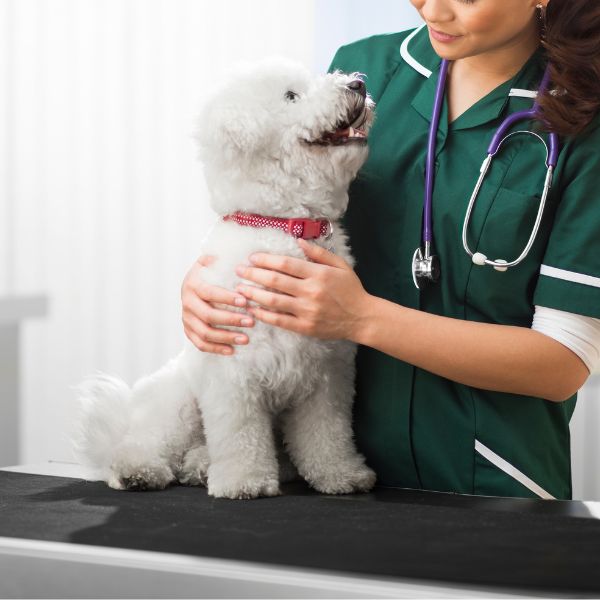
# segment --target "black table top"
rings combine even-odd
[[[370,494],[331,496],[317,494],[301,483],[285,485],[283,497],[235,501],[209,498],[204,488],[175,486],[159,492],[129,492],[112,490],[103,483],[59,477],[0,471],[0,536],[182,554],[380,577],[405,578],[519,590],[592,593],[600,591],[600,523],[581,502],[471,497],[422,491],[378,488]]]

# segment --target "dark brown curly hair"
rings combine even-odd
[[[583,132],[600,110],[600,0],[550,0],[546,8],[541,10],[540,18],[541,26],[541,43],[545,50],[550,66],[551,81],[550,92],[542,94],[539,100],[545,123],[545,128],[566,137],[574,137]]]

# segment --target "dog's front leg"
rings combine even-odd
[[[352,404],[354,393],[354,347],[347,342],[341,342],[338,348],[321,368],[322,375],[317,388],[309,397],[295,405],[285,416],[284,427],[284,438],[287,449],[301,476],[318,491],[330,494],[365,492],[371,489],[375,482],[375,473],[365,465],[364,457],[357,452],[353,439],[352,424]]]
[[[277,456],[274,441],[271,414],[262,407],[258,398],[250,397],[246,388],[224,384],[220,387],[218,395],[204,393],[200,404],[203,416],[210,463],[208,470],[208,493],[215,497],[237,499],[265,496],[274,496],[280,494]]]

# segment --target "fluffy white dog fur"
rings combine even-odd
[[[257,322],[253,329],[244,331],[250,337],[250,344],[238,347],[230,358],[201,352],[188,342],[182,352],[157,372],[138,381],[131,389],[123,382],[106,374],[92,377],[79,386],[82,414],[75,445],[86,463],[97,467],[102,478],[114,489],[161,489],[173,482],[208,485],[208,493],[215,497],[250,498],[280,494],[280,481],[289,476],[280,441],[300,475],[317,491],[333,494],[367,491],[374,485],[375,475],[355,448],[351,426],[355,345],[347,341],[323,341]],[[221,216],[239,211],[269,216],[329,219],[333,224],[333,236],[317,239],[353,265],[346,236],[337,222],[348,206],[347,188],[366,158],[365,140],[340,138],[330,134],[355,124],[367,131],[372,121],[371,101],[351,87],[357,76],[338,73],[314,77],[298,64],[272,59],[237,72],[231,80],[214,92],[199,120],[196,135],[214,210]],[[248,227],[220,219],[206,238],[201,251],[218,259],[204,270],[204,281],[233,290],[241,281],[234,269],[256,251],[305,258],[293,237],[277,229]]]

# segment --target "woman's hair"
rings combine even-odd
[[[596,0],[550,0],[546,9],[542,9],[541,18],[541,41],[550,64],[551,83],[549,87],[554,92],[542,94],[539,101],[547,128],[562,136],[571,137],[580,134],[589,124],[600,109],[600,3]]]

